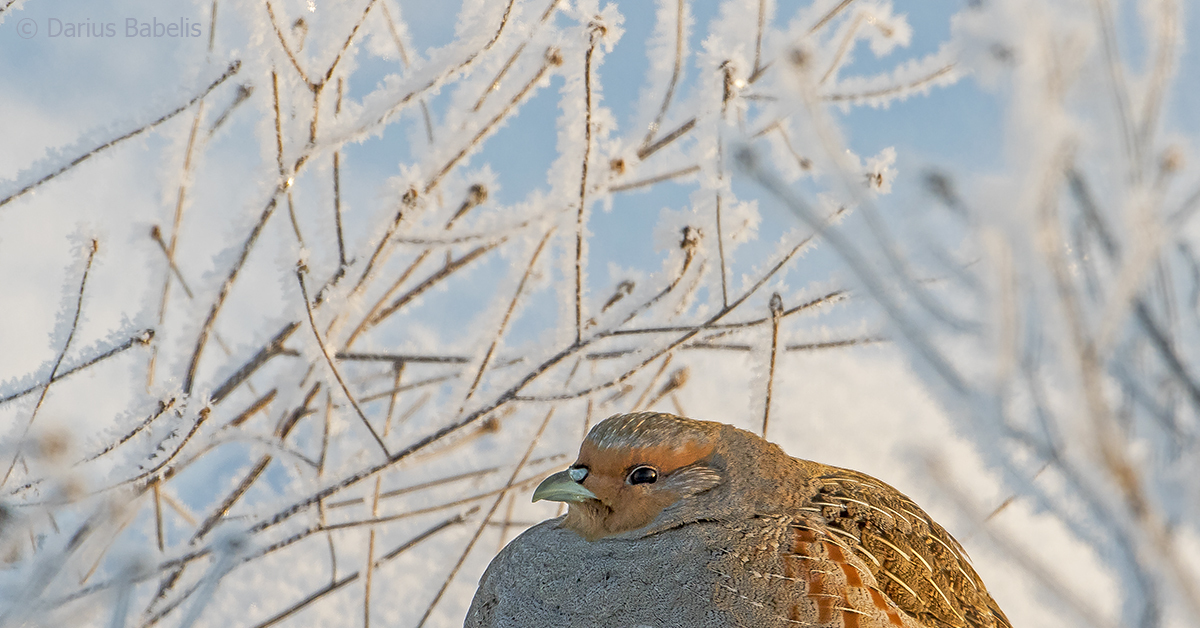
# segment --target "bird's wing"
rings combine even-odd
[[[1011,624],[990,595],[967,559],[964,551],[951,535],[911,500],[890,486],[867,475],[849,470],[831,468],[831,472],[817,478],[817,491],[806,508],[806,516],[818,515],[832,536],[866,565],[880,589],[898,606],[924,626],[940,628],[1011,628]]]

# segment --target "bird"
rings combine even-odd
[[[1012,628],[958,542],[907,496],[870,475],[793,457],[758,435],[729,425],[656,412],[638,412],[611,416],[590,429],[572,466],[546,478],[535,490],[532,499],[565,502],[568,513],[528,528],[498,553],[482,575],[463,628],[723,628],[828,627],[851,628]]]

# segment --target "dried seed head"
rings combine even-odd
[[[667,382],[662,387],[659,392],[659,397],[679,389],[685,385],[689,379],[690,375],[690,370],[686,366],[677,369],[671,373]]]
[[[789,62],[795,67],[799,69],[806,68],[810,61],[811,55],[801,47],[795,47],[789,52],[788,57]]]
[[[1160,167],[1163,172],[1168,174],[1175,173],[1181,170],[1184,166],[1185,157],[1182,150],[1177,146],[1169,146],[1162,154],[1160,158]]]
[[[699,229],[691,226],[684,226],[681,231],[682,237],[680,243],[680,247],[686,250],[694,248],[695,246],[699,244],[702,234]]]
[[[61,461],[68,456],[71,446],[71,434],[63,429],[49,429],[42,432],[35,437],[35,451],[37,456],[45,460],[53,462]]]
[[[618,284],[613,294],[608,300],[602,308],[601,312],[603,313],[633,291],[635,284],[632,280],[624,280]]]
[[[487,201],[488,197],[488,189],[484,184],[478,183],[471,186],[468,191],[468,201],[473,205],[478,205]]]

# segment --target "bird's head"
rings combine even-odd
[[[594,427],[583,442],[577,461],[567,470],[551,475],[536,488],[532,499],[567,502],[569,511],[562,525],[590,541],[632,532],[637,536],[703,519],[716,519],[736,511],[744,515],[746,511],[736,503],[748,484],[762,484],[767,478],[757,471],[761,468],[771,472],[766,475],[778,475],[780,460],[795,462],[775,446],[750,433],[719,423],[694,420],[661,413],[646,412],[612,416]],[[751,507],[773,509],[769,499],[765,504],[755,504]]]

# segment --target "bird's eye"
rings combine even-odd
[[[655,468],[648,466],[639,466],[630,472],[627,480],[629,484],[634,485],[652,483],[656,482],[658,478],[658,472]]]
[[[589,469],[585,466],[575,466],[568,469],[568,474],[571,479],[577,483],[581,483],[585,480],[589,473]]]

